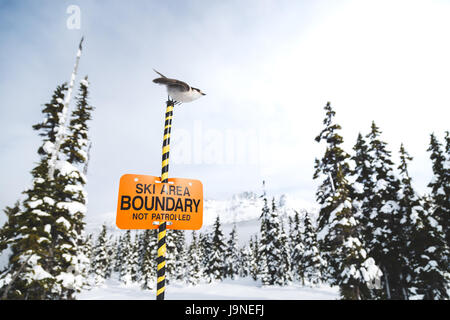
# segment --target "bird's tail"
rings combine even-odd
[[[156,70],[154,68],[153,70],[162,77],[164,78],[168,78]]]

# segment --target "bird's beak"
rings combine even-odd
[[[206,94],[202,92],[201,94],[204,96],[205,94],[206,96]]]

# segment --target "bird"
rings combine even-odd
[[[160,77],[153,80],[154,83],[166,86],[168,95],[173,99],[176,104],[187,103],[195,100],[205,95],[200,89],[189,86],[188,84],[182,81],[175,79],[168,78],[159,72],[157,70],[153,69]]]

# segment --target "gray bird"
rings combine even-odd
[[[184,103],[193,101],[205,95],[200,89],[189,86],[188,84],[182,81],[175,79],[168,78],[159,72],[154,69],[153,70],[162,77],[153,80],[153,82],[161,85],[165,85],[169,96],[178,103]]]

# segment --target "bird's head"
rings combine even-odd
[[[206,94],[201,91],[201,90],[197,88],[191,87],[191,88],[193,92],[194,93],[200,97],[206,95]]]

